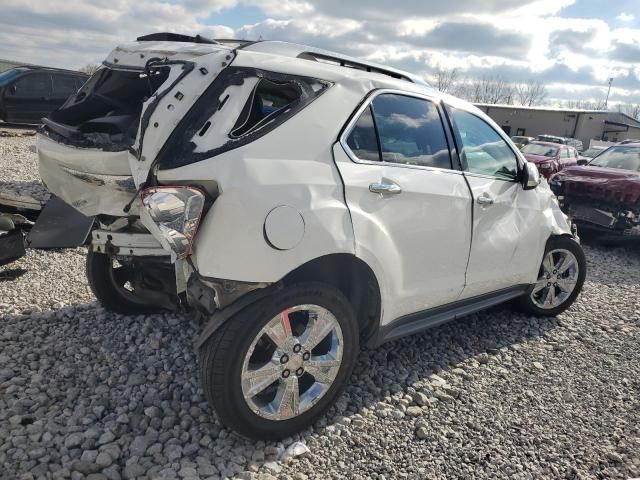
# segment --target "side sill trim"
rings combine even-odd
[[[460,318],[518,297],[526,293],[531,285],[523,284],[482,295],[458,301],[412,314],[406,315],[395,320],[380,329],[374,344],[377,345],[432,328],[452,320]]]

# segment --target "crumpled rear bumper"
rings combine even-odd
[[[137,189],[131,176],[127,151],[109,152],[96,149],[81,148],[57,143],[44,134],[39,134],[37,140],[40,176],[49,190],[83,214],[90,217],[98,215],[125,216],[130,214],[124,210],[136,194]]]

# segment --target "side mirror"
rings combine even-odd
[[[588,160],[584,158],[579,158],[577,161],[577,165],[579,165],[583,166],[588,164]]]
[[[524,190],[532,190],[536,188],[541,182],[541,177],[539,172],[536,166],[532,163],[526,162],[523,170],[522,183]]]

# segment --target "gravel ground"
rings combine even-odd
[[[375,478],[640,478],[640,353],[636,345],[640,334],[640,251],[585,246],[590,269],[584,292],[571,310],[556,319],[540,320],[499,308],[363,353],[348,390],[324,419],[304,433],[278,443],[253,442],[237,436],[220,425],[208,407],[200,390],[192,341],[200,327],[187,317],[170,314],[130,317],[105,312],[95,301],[84,278],[84,253],[81,249],[62,252],[31,252],[24,258],[0,269],[0,478],[65,478],[98,480],[128,478]],[[16,178],[35,180],[37,176],[22,169],[36,164],[27,147],[32,138],[0,138],[0,155],[20,155],[23,167],[15,171]],[[7,157],[0,157],[0,181],[6,181]]]

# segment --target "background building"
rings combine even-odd
[[[0,73],[1,73],[7,70],[23,65],[33,65],[28,63],[22,62],[13,61],[13,60],[0,59]]]
[[[590,139],[617,142],[627,139],[640,139],[640,122],[629,115],[619,112],[543,107],[531,107],[507,105],[477,104],[475,105],[489,115],[510,136],[519,135],[535,137],[540,134],[548,134],[579,139],[583,142],[585,149],[589,146]]]

